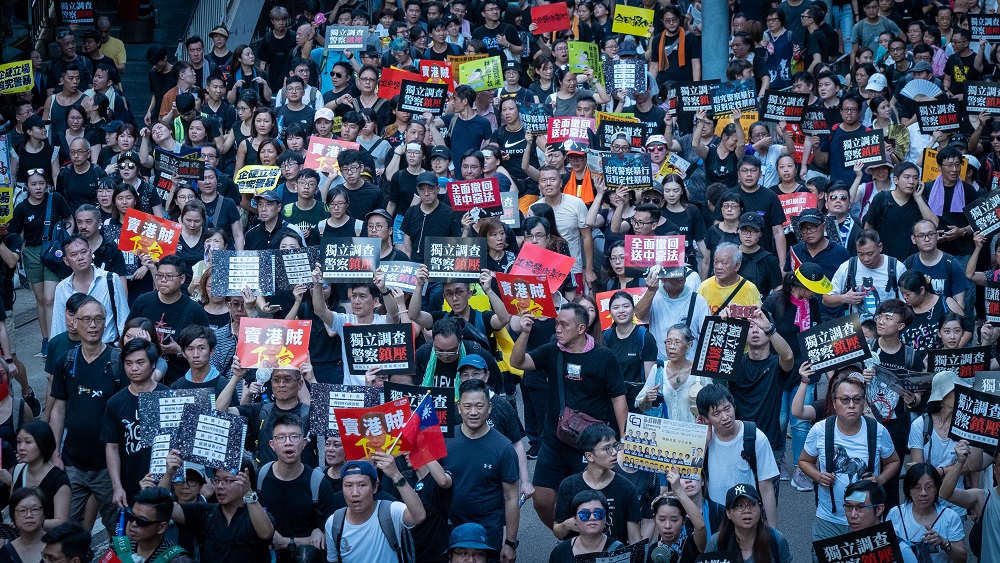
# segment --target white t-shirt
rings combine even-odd
[[[378,505],[383,502],[389,502],[378,500],[374,511],[367,521],[360,525],[353,525],[345,518],[339,557],[335,545],[336,531],[332,529],[333,521],[333,515],[328,519],[325,526],[327,553],[327,561],[349,563],[397,563],[397,558],[381,529],[378,518]],[[403,515],[407,506],[401,502],[391,502],[391,516],[398,543],[400,541],[402,530],[405,525],[403,521]]]
[[[737,484],[746,483],[757,485],[748,462],[742,457],[744,424],[740,421],[740,429],[736,436],[728,441],[721,441],[715,432],[708,446],[708,496],[712,501],[725,505],[727,491]],[[757,462],[757,477],[761,482],[778,476],[779,472],[770,444],[765,434],[758,428],[756,432],[755,446]]]
[[[926,528],[913,518],[912,503],[907,503],[893,508],[888,513],[886,520],[892,524],[901,544],[908,546],[903,550],[913,552],[910,546],[914,546],[920,542],[926,532]],[[943,538],[954,543],[964,539],[965,535],[961,517],[951,509],[939,504],[937,510],[939,517],[931,528]],[[938,552],[929,554],[932,563],[949,563],[948,553],[938,548]]]
[[[669,329],[675,324],[682,322],[682,318],[686,317],[690,303],[691,295],[695,294],[695,304],[691,319],[687,319],[687,323],[694,336],[695,340],[689,348],[685,358],[689,361],[693,360],[704,319],[710,312],[707,301],[693,289],[687,286],[676,299],[671,299],[663,289],[661,285],[655,292],[648,317],[642,321],[649,323],[649,329],[656,342],[658,353],[658,359],[665,362],[667,359],[664,342]]]
[[[343,327],[346,325],[354,325],[359,324],[357,316],[352,313],[345,313],[333,312],[333,325],[326,328],[329,335],[338,334],[342,344],[344,340]],[[364,375],[354,375],[350,373],[348,359],[346,355],[346,346],[342,345],[342,357],[344,373],[344,385],[366,385]],[[373,320],[372,325],[387,324],[388,321],[385,315],[375,314]]]
[[[923,452],[924,460],[937,468],[947,467],[955,463],[957,459],[954,449],[956,442],[947,437],[941,438],[936,431],[931,431],[927,444],[923,444],[924,424],[924,416],[918,416],[912,421],[907,444],[908,449],[920,448]],[[942,499],[943,505],[952,509],[960,518],[964,518],[967,510]],[[959,479],[956,488],[964,490],[964,480]]]
[[[588,209],[581,199],[573,195],[563,193],[559,205],[554,207],[556,226],[560,235],[566,240],[571,254],[576,260],[571,273],[582,273],[585,265],[582,247],[582,241],[580,229],[588,227],[586,220]]]
[[[867,420],[863,419],[859,432],[852,436],[845,435],[835,425],[834,447],[836,452],[834,456],[835,468],[828,470],[826,466],[825,441],[826,420],[818,421],[809,431],[803,449],[811,456],[817,457],[817,467],[821,473],[830,471],[836,474],[833,492],[836,499],[837,507],[836,514],[832,511],[830,491],[829,487],[820,486],[816,516],[826,521],[843,525],[847,525],[843,504],[846,488],[863,474],[867,472],[868,455],[867,438]],[[875,457],[874,475],[879,475],[881,468],[881,459],[891,456],[894,451],[892,440],[884,426],[878,423],[876,434],[876,447],[878,451]]]
[[[851,313],[858,312],[862,321],[873,317],[878,304],[889,298],[898,298],[898,288],[896,293],[887,292],[890,257],[883,254],[882,265],[874,270],[866,267],[859,259],[851,258],[857,260],[856,274],[854,280],[847,284],[848,290],[855,288],[859,289],[863,286],[865,278],[872,278],[872,295],[875,299],[866,299],[859,305],[851,306]],[[840,265],[831,281],[833,288],[830,294],[843,294],[850,261],[846,261]],[[901,260],[896,262],[896,277],[897,281],[907,269]]]

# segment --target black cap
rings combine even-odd
[[[117,133],[122,126],[123,122],[119,120],[113,120],[100,127],[100,131],[101,130],[107,133]]]
[[[367,222],[372,216],[380,216],[386,219],[390,226],[393,222],[393,217],[387,210],[379,208],[381,209],[376,209],[370,212],[364,217]]]
[[[438,178],[436,174],[432,172],[426,171],[421,173],[417,176],[416,185],[431,185],[438,186]]]
[[[279,203],[280,205],[281,199],[277,192],[273,190],[267,190],[256,195],[252,199],[256,201],[257,199],[261,199],[272,202]]]
[[[46,121],[37,115],[30,115],[23,123],[23,128],[25,131],[34,127],[43,127],[51,122],[50,121]]]
[[[125,160],[130,160],[134,162],[138,165],[141,165],[141,161],[138,152],[132,150],[119,154],[118,161],[119,163]]]
[[[81,40],[91,39],[96,40],[100,42],[101,36],[96,29],[88,29],[83,31],[81,35]]]
[[[438,158],[443,158],[450,161],[452,158],[450,149],[446,146],[442,145],[438,145],[433,148],[431,154],[431,159]]]
[[[503,71],[505,72],[509,70],[514,70],[519,72],[523,72],[522,68],[515,60],[510,60],[505,63],[503,67]]]
[[[806,223],[810,223],[816,225],[824,225],[826,221],[823,215],[816,209],[809,208],[802,211],[799,216],[799,224]]]
[[[753,228],[759,231],[763,231],[763,219],[756,211],[750,211],[742,214],[739,219],[738,228],[749,227]]]
[[[726,508],[729,509],[735,505],[736,500],[742,497],[747,498],[756,504],[761,504],[761,498],[757,490],[753,485],[747,484],[738,484],[729,489],[726,496]]]

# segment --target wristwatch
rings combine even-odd
[[[952,549],[952,542],[949,541],[942,547],[945,552],[950,552]]]
[[[515,550],[518,548],[520,542],[517,540],[512,541],[508,539],[505,539],[504,544],[510,547]]]
[[[393,481],[393,483],[396,487],[397,489],[408,483],[405,478],[401,476],[398,480]]]
[[[254,504],[258,502],[258,495],[256,491],[251,491],[242,498],[246,504]]]
[[[766,331],[764,331],[765,336],[770,337],[774,335],[777,331],[776,325],[772,322],[770,329]]]

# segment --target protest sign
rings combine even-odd
[[[483,53],[478,54],[464,55],[448,55],[446,59],[452,66],[453,69],[457,68],[467,62],[474,61],[487,58],[489,54]]]
[[[458,237],[427,237],[424,242],[425,248],[425,264],[428,268],[430,280],[446,280],[453,279],[478,280],[485,263],[484,261],[487,253],[486,241],[482,238]]]
[[[982,392],[995,395],[1000,393],[1000,384],[997,383],[1000,381],[1000,371],[980,371],[975,374],[974,378],[973,389]]]
[[[921,162],[921,182],[932,182],[936,180],[940,174],[940,169],[936,159],[938,153],[937,149],[925,148],[922,153]],[[959,178],[965,178],[967,173],[968,159],[963,155]],[[1000,199],[996,202],[1000,204]]]
[[[372,407],[354,408],[341,408],[336,411],[337,424],[347,461],[369,459],[373,452],[388,452],[395,456],[401,453],[397,439],[411,412],[409,398],[401,398]]]
[[[325,48],[329,51],[342,51],[349,50],[357,52],[364,50],[369,31],[369,26],[349,26],[336,25],[327,27]]]
[[[967,440],[970,445],[980,447],[988,452],[992,452],[996,450],[1000,436],[1000,396],[961,386],[954,386],[955,405],[948,437],[956,441]]]
[[[0,187],[0,224],[6,224],[11,220],[13,215],[14,202],[13,187]]]
[[[741,553],[736,551],[713,551],[711,552],[706,552],[698,555],[693,563],[743,563],[743,558]]]
[[[866,132],[863,127],[854,132],[848,133],[841,136],[834,150],[840,150],[844,161],[844,167],[849,169],[858,163],[867,164],[875,162],[882,162],[886,160],[883,144],[883,133],[881,129]]]
[[[654,18],[654,10],[645,8],[628,6],[622,3],[619,3],[614,6],[614,16],[612,24],[612,32],[627,35],[633,35],[637,37],[649,37],[651,32]]]
[[[647,88],[647,66],[644,61],[634,60],[618,59],[604,61],[603,68],[605,83],[608,92],[623,90],[639,93],[645,92]]]
[[[669,267],[683,266],[685,262],[685,235],[656,236],[625,235],[625,267],[648,268],[652,266]]]
[[[521,224],[521,217],[518,200],[518,194],[516,190],[513,190],[505,192],[501,192],[501,201],[503,208],[503,213],[500,217],[501,222],[514,229],[520,228]],[[0,192],[1,197],[3,192]]]
[[[447,85],[449,93],[453,93],[455,86],[455,79],[452,64],[446,61],[421,60],[419,67],[422,76],[425,78],[425,82],[443,84]]]
[[[602,73],[600,54],[599,50],[596,44],[582,41],[568,41],[569,60],[569,70],[574,73],[583,74],[589,69],[593,70],[595,79],[597,78],[600,70]]]
[[[719,84],[719,80],[714,79],[696,82],[677,82],[675,85],[679,102],[680,111],[693,114],[703,110],[706,111],[712,109],[712,93],[716,84]]]
[[[995,325],[1000,324],[1000,283],[987,277],[985,289],[985,303],[986,307],[985,316],[987,322]]]
[[[598,312],[600,319],[602,330],[607,330],[615,323],[610,311],[610,298],[619,291],[623,291],[631,295],[633,300],[633,304],[637,303],[646,292],[646,287],[638,287],[636,288],[629,288],[598,293],[594,296],[598,303]],[[639,318],[633,318],[634,324],[640,324]]]
[[[963,210],[971,225],[975,231],[980,233],[988,238],[1000,229],[1000,188],[991,191],[967,205]]]
[[[61,17],[63,24],[89,24],[94,22],[94,12],[92,0],[63,0],[61,3]]]
[[[459,67],[458,75],[460,84],[468,85],[476,91],[482,91],[494,89],[501,87],[504,82],[501,60],[500,56],[493,56],[463,63]]]
[[[152,447],[155,436],[169,434],[180,424],[184,405],[193,404],[197,405],[199,413],[211,413],[215,405],[215,398],[212,390],[205,388],[199,389],[183,389],[143,392],[138,395],[138,415],[140,427],[140,442],[145,447]]]
[[[827,120],[826,112],[819,108],[808,108],[804,110],[801,126],[803,133],[807,135],[825,135],[830,134],[831,130]]]
[[[399,261],[388,261],[386,262],[381,262],[378,269],[384,271],[384,283],[387,289],[399,289],[405,292],[411,293],[415,292],[417,279],[416,273],[421,265],[415,262]]]
[[[759,115],[757,109],[747,109],[742,112],[738,123],[747,138],[750,138],[749,129],[753,124],[759,120]],[[732,122],[731,116],[727,115],[724,115],[715,117],[715,136],[721,136],[726,126]]]
[[[195,404],[186,404],[183,409],[180,423],[171,441],[171,446],[180,451],[183,459],[188,462],[197,463],[211,469],[220,469],[234,473],[238,472],[241,463],[246,433],[246,418],[240,415],[217,411],[206,413],[199,412],[199,407]]]
[[[378,238],[358,237],[328,238],[322,246],[323,258],[322,271],[325,280],[348,281],[370,281],[379,264],[380,254],[380,242]]]
[[[548,131],[548,123],[552,113],[552,106],[543,102],[535,103],[526,102],[518,104],[519,114],[526,133],[539,133]]]
[[[13,186],[12,182],[10,164],[10,149],[8,136],[5,133],[0,136],[0,186]]]
[[[953,101],[944,101],[930,100],[932,101],[917,102],[916,106],[919,123],[919,127],[921,132],[929,135],[938,130],[944,131],[955,130],[959,129],[960,125],[958,114],[958,104]]]
[[[967,14],[967,18],[969,23],[969,30],[973,39],[977,40],[982,38],[988,41],[995,41],[1000,40],[1000,15],[992,14]]]
[[[978,82],[968,81],[964,83],[965,89],[965,109],[968,115],[973,115],[985,112],[996,113],[1000,112],[1000,83],[992,82]]]
[[[382,389],[374,386],[336,385],[321,383],[314,383],[309,386],[311,408],[309,416],[309,430],[311,434],[323,437],[331,436],[338,431],[336,413],[338,409],[372,407],[383,403],[383,394]]]
[[[843,317],[839,317],[798,334],[800,346],[816,372],[834,370],[850,364],[858,364],[871,357],[871,353],[861,329],[858,314]]]
[[[380,77],[378,92],[379,97],[387,100],[399,94],[400,94],[403,80],[409,80],[417,82],[424,82],[427,80],[419,73],[405,71],[395,67],[390,67],[382,70]]]
[[[241,296],[244,288],[249,288],[257,294],[273,295],[275,287],[274,278],[274,251],[235,251],[213,250],[211,256],[212,273],[211,280],[211,286],[212,294],[218,296]]]
[[[447,191],[452,209],[456,211],[469,211],[476,208],[482,210],[495,209],[498,216],[502,211],[502,203],[500,197],[499,180],[494,177],[489,179],[467,180],[459,180],[447,183]]]
[[[603,157],[610,155],[610,151],[601,151],[590,148],[586,148],[587,164],[588,168],[594,173],[604,175],[603,162]]]
[[[526,310],[537,318],[555,318],[556,310],[550,293],[547,286],[546,276],[542,275],[514,274],[508,274],[501,272],[496,272],[494,276],[499,287],[499,295],[504,304],[506,310],[512,315],[519,315]]]
[[[179,154],[157,148],[153,150],[154,156],[154,169],[163,174],[167,174],[174,180],[198,180],[203,179],[205,162],[201,160],[195,160],[187,158]]]
[[[819,563],[853,563],[864,562],[893,563],[902,563],[903,559],[899,546],[899,541],[891,522],[884,522],[852,532],[813,542],[813,549]]]
[[[310,135],[308,150],[306,151],[304,167],[315,170],[324,174],[336,176],[340,174],[338,159],[340,152],[347,149],[360,149],[360,143],[345,141],[338,139],[329,139]]]
[[[646,129],[645,125],[637,120],[628,120],[617,118],[603,118],[597,128],[597,136],[598,142],[602,148],[609,149],[614,139],[620,134],[624,134],[628,140],[631,148],[638,149],[644,146],[646,135]],[[628,153],[631,154],[640,154],[638,153]]]
[[[567,6],[566,2],[557,2],[546,5],[541,5],[532,7],[530,12],[531,16],[531,21],[537,25],[533,35],[540,35],[556,31],[570,29],[571,25]]]
[[[118,242],[118,249],[127,252],[140,256],[148,254],[155,262],[164,256],[175,254],[180,238],[182,227],[179,223],[145,213],[131,207],[126,212]]]
[[[297,368],[308,359],[308,348],[312,321],[242,317],[239,322],[236,353],[243,368]]]
[[[711,94],[712,108],[715,115],[726,114],[739,110],[756,107],[757,101],[754,79],[748,78],[739,80],[734,80],[716,85]]]
[[[595,120],[592,118],[576,117],[554,117],[548,119],[548,144],[554,144],[570,140],[581,142],[585,144],[589,144],[589,132],[595,129]]]
[[[347,359],[347,369],[350,374],[363,376],[371,367],[381,367],[380,375],[414,375],[414,344],[411,323],[399,324],[345,325],[343,329],[343,343]]]
[[[13,62],[0,65],[0,93],[5,94],[10,94],[26,92],[31,90],[34,86],[34,77],[32,60],[28,60]]]
[[[234,180],[238,187],[240,193],[255,195],[275,188],[281,177],[280,168],[276,166],[252,165],[246,165],[236,175]]]
[[[783,121],[787,123],[798,123],[802,121],[809,95],[791,92],[770,90],[766,90],[760,101],[760,112],[761,120],[777,123]]]
[[[797,216],[805,209],[817,209],[817,198],[816,194],[809,192],[795,192],[790,194],[779,194],[778,198],[785,216],[784,226],[789,227],[792,221],[792,218]]]
[[[660,473],[666,473],[673,469],[679,472],[682,479],[700,480],[704,459],[708,429],[707,425],[683,422],[633,413],[628,413],[625,436],[622,441],[623,445],[622,465],[626,467]]]
[[[948,349],[932,349],[927,351],[927,364],[928,370],[935,373],[945,370],[955,371],[960,377],[967,378],[975,377],[976,373],[988,369],[991,358],[991,351],[989,346],[979,346],[952,350]]]
[[[298,285],[303,285],[312,288],[312,271],[314,264],[320,260],[320,248],[315,246],[305,248],[277,250],[275,257],[275,284],[277,290],[292,290]]]
[[[652,187],[652,167],[649,153],[633,153],[606,153],[602,159],[602,167],[604,172],[606,184],[610,186],[618,186],[625,185],[632,189],[648,189]]]
[[[749,322],[743,319],[723,319],[717,316],[706,316],[700,334],[705,335],[699,342],[696,351],[691,374],[729,380],[734,382],[741,364],[750,327]]]
[[[428,112],[432,115],[442,115],[447,98],[448,88],[447,84],[437,84],[420,81],[403,80],[401,84],[400,101],[400,110],[413,114],[420,115]]]
[[[595,553],[582,554],[574,556],[574,563],[644,563],[649,539],[643,539],[635,543],[614,550]]]
[[[384,385],[385,401],[394,401],[405,398],[410,401],[411,411],[415,411],[420,402],[426,394],[430,393],[434,406],[434,410],[445,438],[450,438],[454,436],[455,429],[461,422],[458,417],[456,406],[456,395],[454,387],[429,387],[409,385],[386,381]]]
[[[664,164],[668,167],[665,171],[662,166],[659,174],[663,174],[658,179],[658,182],[668,174],[674,174],[683,173],[685,177],[689,176],[695,166],[695,164],[686,160],[677,154],[672,152],[668,154]]]
[[[575,259],[538,246],[525,241],[509,273],[513,274],[522,274],[545,275],[550,293],[558,291],[566,277],[571,271],[575,263]]]

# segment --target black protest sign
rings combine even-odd
[[[832,370],[846,365],[859,363],[872,356],[863,334],[858,315],[853,314],[845,317],[839,317],[798,334],[800,347],[805,353],[806,357],[812,364],[812,369],[818,372]]]
[[[973,390],[995,395],[1000,394],[1000,371],[980,371],[975,374],[973,386]]]
[[[485,266],[485,257],[487,253],[486,241],[482,238],[452,237],[427,237],[424,242],[425,254],[425,264],[428,268],[429,279],[436,280],[462,279],[471,280],[478,280],[482,270]]]
[[[680,111],[690,113],[696,113],[703,110],[707,111],[712,109],[712,91],[719,80],[714,79],[697,82],[679,82],[675,83],[677,94],[679,101]]]
[[[750,327],[749,321],[742,319],[723,319],[718,316],[707,316],[704,320],[701,333],[702,337],[699,342],[696,351],[691,373],[695,375],[724,379],[735,381],[743,358]]]
[[[948,437],[956,441],[966,440],[973,446],[980,447],[992,453],[997,447],[1000,436],[1000,396],[961,386],[954,386],[955,405]]]
[[[930,134],[938,130],[944,131],[957,130],[960,126],[958,115],[958,103],[951,101],[940,101],[933,100],[929,101],[919,102],[916,105],[920,131],[926,134]]]
[[[510,227],[515,229],[521,227],[521,216],[518,205],[518,194],[516,190],[501,192],[501,198],[503,214],[500,218],[501,222]]]
[[[220,469],[234,473],[238,472],[241,463],[246,432],[246,420],[243,416],[219,411],[208,413],[199,412],[198,406],[193,404],[184,405],[180,423],[172,439],[172,447],[179,450],[184,460],[201,464],[210,469]]]
[[[887,521],[855,532],[851,532],[825,539],[814,541],[813,548],[819,563],[902,563],[903,559],[899,546],[899,542],[892,524]]]
[[[413,114],[421,115],[427,112],[433,115],[442,115],[448,91],[448,84],[421,82],[410,80],[402,80],[400,94],[400,110]]]
[[[963,210],[970,223],[974,230],[988,237],[1000,229],[1000,188],[991,191],[967,205]]]
[[[379,269],[384,272],[384,283],[387,289],[399,289],[405,292],[411,293],[415,292],[417,279],[416,273],[421,265],[415,262],[399,261],[380,262]]]
[[[273,295],[275,289],[274,270],[274,251],[269,250],[255,251],[235,251],[213,250],[211,256],[212,269],[211,284],[212,294],[216,296],[235,296],[242,295],[243,288],[249,288],[257,294]]]
[[[574,563],[642,563],[645,559],[647,545],[649,540],[644,539],[636,543],[619,548],[614,550],[596,553],[583,554],[574,556]]]
[[[761,120],[777,123],[781,121],[788,123],[797,123],[802,122],[808,100],[808,95],[791,92],[767,90],[761,99],[759,108]]]
[[[743,559],[741,553],[733,551],[714,551],[704,553],[697,556],[694,563],[743,563]]]
[[[534,103],[527,102],[518,104],[519,114],[526,133],[543,133],[548,131],[548,121],[552,116],[552,105],[544,103]]]
[[[207,389],[180,389],[174,390],[143,392],[139,394],[138,418],[141,430],[140,437],[142,445],[148,447],[153,446],[154,437],[158,435],[170,434],[180,423],[184,406],[188,404],[195,404],[201,413],[209,413],[214,409],[215,399],[211,390]]]
[[[351,375],[364,375],[371,367],[381,367],[380,375],[388,376],[395,375],[411,375],[415,373],[413,335],[410,323],[398,324],[345,325],[343,329],[343,344],[347,359],[346,368]]]
[[[991,41],[1000,40],[1000,15],[990,14],[967,14],[966,16],[969,23],[969,30],[973,39],[977,40],[981,38]]]
[[[455,389],[451,387],[429,387],[417,386],[395,383],[387,381],[384,385],[385,403],[406,397],[410,400],[411,412],[415,412],[425,394],[430,393],[444,438],[450,438],[454,436],[455,428],[459,423],[455,401]]]
[[[325,46],[327,50],[334,51],[342,51],[346,50],[359,51],[364,49],[366,38],[369,32],[368,26],[329,26],[327,29],[326,42]]]
[[[646,127],[640,122],[635,122],[610,118],[603,118],[600,123],[597,130],[598,143],[605,149],[610,148],[613,140],[620,134],[624,134],[628,140],[632,148],[637,149],[644,146],[646,135]]]
[[[619,60],[605,60],[604,65],[604,74],[605,86],[609,92],[624,90],[637,93],[644,93],[647,88],[647,73],[645,61],[617,59]]]
[[[364,237],[327,238],[321,249],[323,253],[322,272],[325,280],[370,282],[379,264],[380,254],[380,239]]]
[[[205,162],[201,160],[194,160],[169,151],[154,149],[154,169],[161,174],[169,175],[174,180],[198,180],[203,179]]]
[[[339,385],[320,383],[314,383],[309,386],[310,397],[309,432],[318,436],[325,437],[333,435],[338,432],[338,428],[335,414],[336,409],[372,407],[383,403],[382,388],[371,386]]]
[[[831,130],[827,118],[826,112],[822,108],[808,107],[804,110],[801,125],[803,133],[809,135],[825,135],[830,134]]]
[[[652,169],[650,153],[604,153],[602,157],[602,165],[605,177],[605,181],[608,186],[627,186],[631,189],[644,189],[652,187]]]
[[[757,99],[755,88],[754,79],[748,78],[739,80],[734,80],[716,85],[712,92],[711,99],[712,109],[716,116],[742,109],[753,108],[757,106]]]
[[[73,24],[94,23],[94,12],[92,0],[63,0],[61,4],[61,12],[63,24]]]
[[[927,351],[927,367],[929,371],[935,373],[945,370],[955,371],[960,377],[967,378],[974,377],[976,373],[987,369],[992,358],[989,345],[968,348],[954,349],[933,349]]]
[[[994,325],[1000,324],[1000,282],[995,279],[987,278],[985,286],[985,303],[986,307],[985,316],[986,321]]]
[[[276,254],[275,261],[275,282],[277,290],[292,290],[298,285],[305,285],[312,288],[312,271],[314,264],[320,261],[320,248],[315,246],[304,248],[279,250]]]
[[[844,167],[849,169],[858,163],[866,164],[876,162],[882,162],[886,160],[885,156],[882,130],[866,131],[860,127],[857,131],[840,135],[835,150],[839,150],[843,156]]]
[[[990,82],[965,82],[965,104],[966,112],[971,115],[984,112],[996,113],[1000,112],[1000,83]]]

